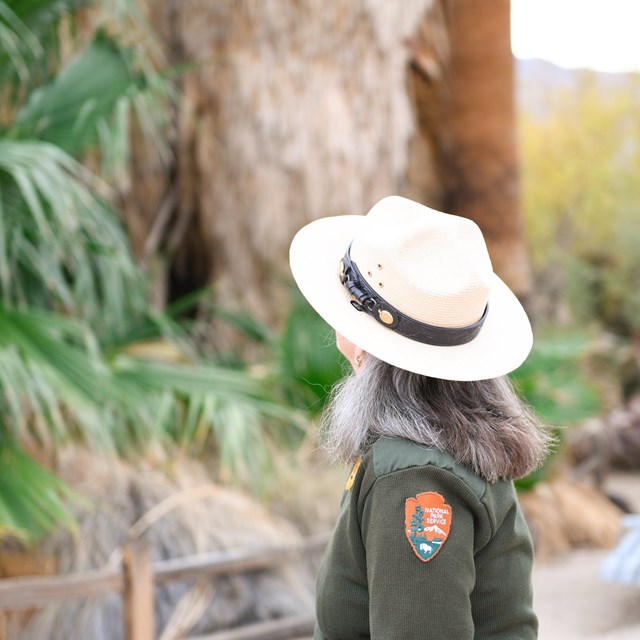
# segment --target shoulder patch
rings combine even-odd
[[[452,508],[446,504],[442,495],[434,492],[422,492],[411,498],[407,498],[405,502],[405,534],[416,556],[423,562],[427,562],[434,558],[443,546],[449,535],[452,519]]]
[[[345,485],[345,491],[351,490],[355,481],[358,471],[362,463],[362,459],[358,458],[355,463]]]

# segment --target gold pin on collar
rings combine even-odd
[[[385,324],[389,325],[393,324],[394,320],[393,316],[389,311],[385,310],[379,310],[378,312],[380,320]]]

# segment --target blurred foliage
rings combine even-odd
[[[72,493],[69,488],[54,475],[35,462],[19,448],[2,444],[0,448],[0,463],[2,470],[0,477],[0,538],[7,534],[28,541],[34,540],[61,524],[73,530],[75,524],[66,504],[69,499],[77,500],[78,496]]]
[[[286,401],[294,406],[316,414],[321,412],[333,385],[343,376],[348,369],[347,362],[337,349],[335,342],[335,332],[313,309],[296,289],[291,295],[291,306],[284,329],[274,344],[277,379],[284,390]]]
[[[537,341],[529,357],[521,367],[511,374],[511,379],[520,393],[545,422],[556,427],[562,427],[577,423],[597,413],[601,405],[598,389],[585,375],[582,365],[585,355],[592,345],[592,337],[582,333],[557,332],[556,334]]]
[[[4,472],[0,484],[0,532],[31,540],[57,525],[73,522],[65,502],[71,491],[28,455],[27,451],[47,455],[73,438],[95,448],[124,454],[142,450],[153,442],[195,451],[214,450],[221,476],[255,484],[270,461],[270,441],[303,426],[301,416],[284,407],[263,382],[245,370],[233,370],[199,359],[186,331],[173,315],[150,307],[149,281],[131,256],[127,237],[117,216],[115,188],[126,175],[132,119],[145,137],[138,143],[153,144],[160,158],[166,157],[165,132],[171,89],[153,68],[142,47],[131,47],[114,29],[119,27],[145,29],[132,1],[0,0],[0,78],[3,98],[0,125],[0,454]],[[75,31],[76,9],[92,5],[95,34]]]
[[[640,253],[637,249],[640,238],[640,182],[637,178],[640,168],[640,121],[633,107],[640,97],[640,75],[630,74],[605,85],[595,72],[581,71],[576,88],[556,87],[548,92],[548,108],[533,112],[525,103],[521,110],[521,136],[525,205],[528,237],[539,291],[559,304],[568,297],[575,318],[580,322],[595,320],[621,335],[629,336],[640,328]]]
[[[117,102],[138,89],[140,76],[126,62],[123,50],[100,34],[67,61],[62,60],[63,24],[83,2],[33,0],[29,2],[0,1],[0,75],[3,91],[3,125],[0,131],[0,361],[0,450],[5,468],[13,471],[4,481],[0,527],[25,539],[40,534],[58,521],[70,522],[61,498],[68,493],[19,448],[27,439],[41,447],[56,445],[72,434],[98,445],[113,440],[104,422],[117,395],[99,355],[99,332],[108,323],[124,326],[127,316],[138,314],[145,285],[130,255],[125,234],[109,204],[109,188],[68,153],[79,155],[91,149],[100,127],[106,127]],[[90,69],[87,64],[98,61],[105,67]]]
[[[585,372],[584,360],[592,345],[592,337],[584,333],[560,331],[536,341],[532,351],[525,363],[510,375],[515,387],[525,402],[529,404],[544,422],[551,426],[556,442],[553,451],[542,467],[531,474],[515,482],[517,489],[528,490],[544,479],[552,466],[554,455],[561,446],[565,429],[598,413],[602,405],[599,389]]]
[[[255,367],[255,371],[280,399],[282,403],[313,417],[321,413],[333,386],[349,369],[346,360],[337,349],[335,341],[335,332],[312,308],[296,287],[289,290],[288,312],[281,330],[277,333],[268,325],[259,321],[249,313],[225,308],[213,303],[210,310],[213,315],[231,326],[253,345],[258,345],[261,351],[260,360],[265,363]],[[218,354],[219,359],[231,366],[241,367],[243,360],[242,353],[227,352]]]

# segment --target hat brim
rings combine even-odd
[[[489,311],[485,322],[477,337],[465,345],[442,347],[419,343],[394,332],[366,314],[355,309],[350,303],[350,296],[340,282],[338,274],[339,263],[350,242],[357,233],[367,217],[358,215],[346,215],[319,219],[303,227],[294,237],[290,250],[290,266],[299,289],[319,315],[340,334],[372,355],[397,367],[420,374],[449,380],[468,381],[496,378],[513,371],[522,364],[531,350],[533,339],[530,322],[520,302],[503,281],[495,275],[489,299]]]

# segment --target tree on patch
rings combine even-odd
[[[419,532],[423,531],[423,524],[424,512],[422,507],[418,504],[415,509],[412,518],[410,526],[410,530],[414,536]]]

